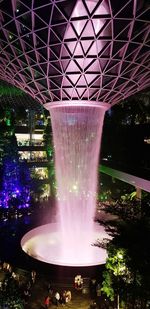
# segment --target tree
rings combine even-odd
[[[150,236],[150,219],[147,202],[143,200],[142,203],[138,201],[122,202],[110,206],[106,206],[106,211],[116,216],[116,220],[111,220],[105,224],[107,232],[112,236],[112,240],[108,244],[106,241],[106,246],[108,253],[108,260],[106,263],[106,269],[104,275],[103,287],[102,290],[110,298],[114,297],[114,295],[119,293],[120,299],[125,302],[126,308],[138,308],[145,309],[150,299],[150,293],[149,289],[150,283],[150,244],[147,240]],[[123,258],[121,263],[118,264],[118,251],[120,255],[120,250],[121,250]],[[119,274],[120,265],[124,273]]]
[[[21,291],[20,293],[19,288],[17,282],[16,283],[15,279],[8,277],[7,280],[7,285],[0,294],[0,308],[18,309],[23,309],[24,307],[24,302],[21,296]]]
[[[118,248],[120,249],[118,249],[113,246],[112,245],[109,249],[109,255],[107,259],[105,267],[106,267],[106,269],[103,274],[104,279],[102,283],[102,292],[104,292],[111,301],[114,301],[116,296],[117,309],[121,308],[120,307],[120,295],[123,296],[125,291],[125,287],[124,280],[126,283],[128,276],[129,278],[129,271],[126,265],[125,258],[125,250]]]
[[[44,144],[46,148],[47,157],[48,161],[48,171],[50,183],[51,196],[55,196],[56,192],[56,183],[55,174],[54,157],[54,148],[52,138],[52,134],[51,129],[50,122],[48,122],[46,127],[45,128],[43,138]]]
[[[4,147],[3,166],[2,188],[1,197],[1,206],[5,208],[10,208],[8,207],[16,208],[29,207],[30,197],[30,178],[29,171],[25,163],[21,163],[19,162],[19,158],[16,138],[14,134],[13,134],[7,138],[7,142]]]

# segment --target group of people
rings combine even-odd
[[[51,289],[49,289],[49,293],[45,298],[44,302],[45,308],[50,308],[48,307],[52,304],[58,306],[60,305],[58,304],[64,305],[69,302],[71,301],[71,291],[69,290],[65,290],[61,292],[55,291],[55,292]]]
[[[21,272],[16,272],[9,263],[3,262],[5,263],[0,263],[0,270],[5,273],[4,279],[0,281],[0,293],[6,293],[10,286],[15,285],[15,289],[23,302],[26,308],[30,302],[30,298],[32,294],[32,290],[37,278],[36,279],[37,275],[35,270],[33,270],[24,276]],[[86,278],[83,279],[81,275],[76,275],[74,279],[74,290],[81,290],[81,292],[75,292],[75,295],[80,295],[85,293],[83,291],[88,283],[88,293],[90,293],[91,298],[91,302],[89,305],[88,309],[99,309],[99,296],[101,300],[101,308],[106,308],[106,302],[103,298],[101,294],[101,285],[94,277],[89,281],[85,281]],[[64,306],[72,300],[72,295],[70,290],[65,290],[65,289],[61,291],[51,287],[51,282],[47,284],[47,293],[46,297],[42,299],[42,306],[47,309],[54,305],[58,307],[59,305]]]

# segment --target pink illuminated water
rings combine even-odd
[[[77,252],[69,258],[68,253],[69,250],[72,251],[73,244],[68,242],[71,240],[68,237],[66,241],[68,246],[68,250],[65,255],[61,255],[62,247],[62,242],[60,230],[57,224],[52,223],[52,224],[43,225],[36,228],[27,233],[22,239],[21,242],[22,249],[29,255],[34,258],[41,261],[52,264],[66,266],[88,266],[104,264],[106,260],[107,255],[105,250],[99,247],[93,246],[89,243],[89,248],[88,252],[87,252],[83,242],[82,244],[80,239],[80,245],[82,245],[82,250]],[[93,231],[92,244],[94,244],[96,238],[101,241],[101,239],[108,237],[103,227],[95,224]],[[88,254],[90,250],[90,256]]]
[[[99,159],[103,121],[105,112],[107,106],[102,105],[96,106],[96,104],[78,104],[50,105],[50,111],[52,124],[55,154],[55,164],[57,184],[57,224],[52,223],[48,225],[42,226],[31,231],[24,236],[21,243],[23,250],[33,257],[42,261],[53,264],[76,266],[84,266],[95,265],[105,263],[107,255],[105,250],[98,248],[92,245],[99,239],[100,241],[108,236],[103,227],[94,223],[95,212],[96,208],[97,176],[97,171]]]
[[[105,110],[103,107],[81,106],[57,106],[50,109],[53,132],[53,136],[55,148],[55,161],[57,184],[58,223],[60,227],[61,239],[61,253],[63,257],[66,256],[70,259],[73,259],[77,252],[81,252],[90,258],[91,253],[89,244],[91,244],[93,240],[93,227],[96,205],[97,179],[97,170],[99,159],[102,129]]]

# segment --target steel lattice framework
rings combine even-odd
[[[22,89],[33,97],[37,99],[43,104],[56,101],[84,100],[93,101],[99,101],[107,103],[114,104],[136,92],[150,86],[150,5],[149,1],[125,0],[51,0],[1,0],[0,5],[0,78]]]

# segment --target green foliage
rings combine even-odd
[[[113,281],[112,274],[110,272],[106,271],[104,271],[103,275],[103,279],[101,291],[112,301],[113,301],[115,297],[115,293],[113,287]]]
[[[113,275],[116,276],[121,276],[125,274],[126,268],[125,262],[124,260],[124,256],[125,254],[123,249],[118,249],[113,250],[113,255],[109,256],[107,260],[106,267],[106,269],[110,270],[111,272],[112,270]]]
[[[126,265],[126,253],[124,249],[117,248],[113,247],[115,246],[109,245],[109,254],[106,263],[105,267],[106,269],[103,274],[104,279],[102,283],[102,292],[105,293],[110,300],[113,301],[115,297],[115,294],[122,294],[122,289],[123,281],[126,281],[129,273],[128,269]]]
[[[56,182],[55,173],[54,156],[54,148],[52,138],[51,127],[49,122],[46,127],[44,132],[43,137],[44,144],[46,148],[47,157],[48,161],[48,171],[50,183],[51,192],[52,193],[50,194],[55,196],[56,192]]]
[[[150,301],[150,292],[149,288],[150,284],[150,244],[148,240],[150,236],[150,203],[148,198],[141,201],[134,200],[136,201],[131,200],[120,202],[110,206],[106,206],[107,213],[108,212],[116,215],[114,220],[110,220],[105,223],[107,231],[112,236],[112,240],[107,245],[108,257],[104,274],[104,278],[102,290],[110,299],[113,295],[112,290],[113,288],[114,294],[120,294],[120,301],[123,300],[125,304],[125,308],[130,308],[131,303],[132,301],[132,308],[146,308],[144,304]]]
[[[1,81],[0,86],[0,90],[1,96],[9,96],[13,95],[18,96],[22,96],[24,95],[23,91],[18,88],[13,86],[9,84],[7,84]]]
[[[24,307],[24,303],[18,288],[18,286],[14,279],[12,278],[8,278],[7,281],[7,285],[5,289],[1,294],[0,292],[0,308],[5,308],[7,306],[6,308],[12,309],[23,309]]]

